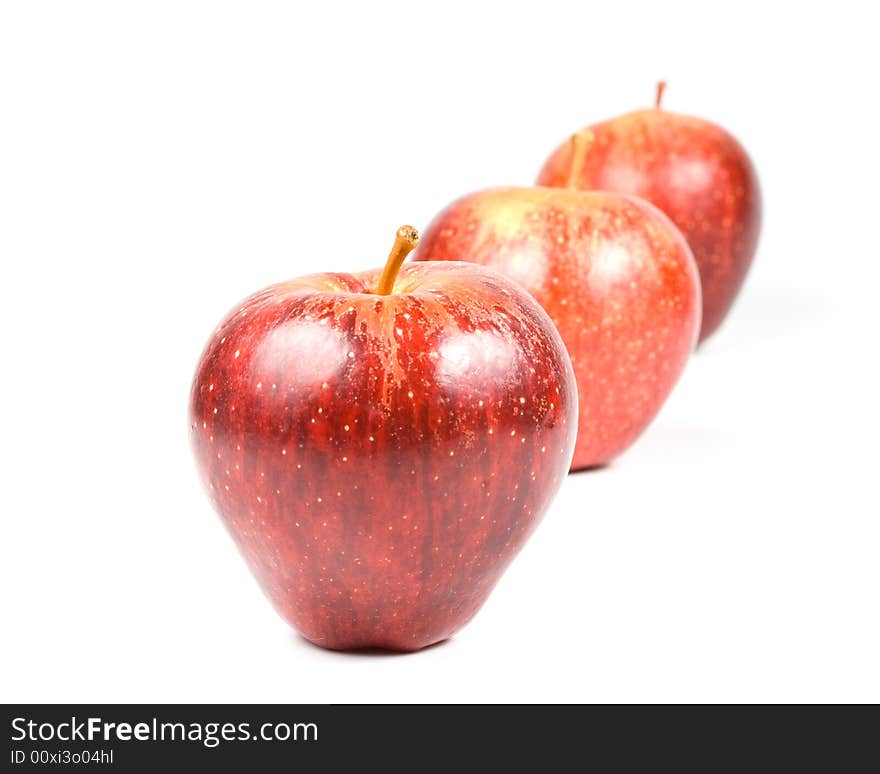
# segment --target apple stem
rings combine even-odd
[[[661,105],[664,92],[667,85],[665,81],[659,81],[657,85],[655,101],[655,108],[659,110],[663,106]]]
[[[398,273],[405,259],[416,246],[419,239],[418,231],[413,226],[405,225],[398,229],[394,243],[389,255],[375,292],[380,295],[388,295],[392,293]]]
[[[572,189],[577,189],[579,180],[581,176],[587,152],[595,139],[593,134],[590,130],[586,129],[572,135],[571,140],[571,162],[567,184],[567,188]]]

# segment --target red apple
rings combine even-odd
[[[744,281],[756,249],[761,223],[761,196],[755,169],[744,149],[733,136],[719,126],[699,118],[664,111],[660,106],[664,84],[659,85],[655,108],[631,113],[588,127],[594,138],[574,184],[579,188],[611,191],[643,197],[664,211],[683,232],[693,252],[700,271],[703,309],[700,342],[713,333],[727,315]],[[565,142],[549,157],[538,178],[539,185],[568,186],[572,160],[571,143]]]
[[[402,227],[384,272],[313,275],[268,287],[245,300],[214,332],[198,366],[191,394],[191,432],[197,462],[214,505],[261,586],[280,614],[310,641],[333,650],[372,647],[411,651],[448,638],[474,615],[541,518],[569,467],[576,429],[578,392],[563,343],[547,316],[527,294],[497,272],[465,263],[413,264],[397,271],[418,238],[414,228]]]
[[[538,187],[489,189],[463,197],[442,211],[427,228],[415,259],[428,261],[464,259],[499,269],[531,293],[554,320],[571,356],[579,390],[579,430],[572,466],[574,470],[605,464],[626,449],[649,424],[674,386],[694,346],[699,325],[700,299],[696,266],[684,238],[660,211],[644,201],[613,194]]]

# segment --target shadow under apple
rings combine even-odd
[[[352,658],[383,658],[404,657],[435,650],[442,648],[451,642],[451,638],[435,643],[415,651],[403,651],[374,647],[361,648],[346,650],[336,650],[322,647],[312,642],[297,632],[292,630],[290,634],[291,641],[299,646],[333,656],[338,656]]]

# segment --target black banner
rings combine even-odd
[[[580,769],[599,762],[612,769],[648,764],[694,764],[713,771],[720,764],[788,769],[798,759],[835,770],[851,770],[856,762],[876,759],[876,752],[867,748],[878,720],[876,707],[570,706],[218,705],[7,705],[5,770],[23,772],[39,767],[100,771],[155,771],[160,767],[243,767],[241,771],[268,771],[302,765],[358,764],[413,771],[445,764],[469,770],[475,754],[494,763],[534,761],[545,771]]]

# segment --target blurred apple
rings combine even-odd
[[[471,194],[449,205],[428,226],[415,256],[418,261],[467,260],[498,269],[527,289],[550,315],[566,344],[576,375],[579,394],[579,430],[571,469],[579,469],[605,464],[625,450],[653,419],[677,380],[695,344],[700,318],[699,282],[693,257],[682,235],[663,213],[644,201],[615,194],[540,187],[490,189]],[[577,135],[572,144],[584,152],[590,137]]]
[[[717,330],[729,311],[743,283],[756,249],[761,223],[761,196],[756,171],[741,144],[723,128],[700,118],[669,112],[660,107],[665,83],[659,83],[655,108],[627,114],[589,127],[594,139],[573,183],[577,188],[618,192],[642,197],[662,209],[680,229],[691,247],[700,272],[703,307],[700,342]],[[536,181],[541,185],[569,187],[572,162],[571,144],[565,141],[549,158]]]

